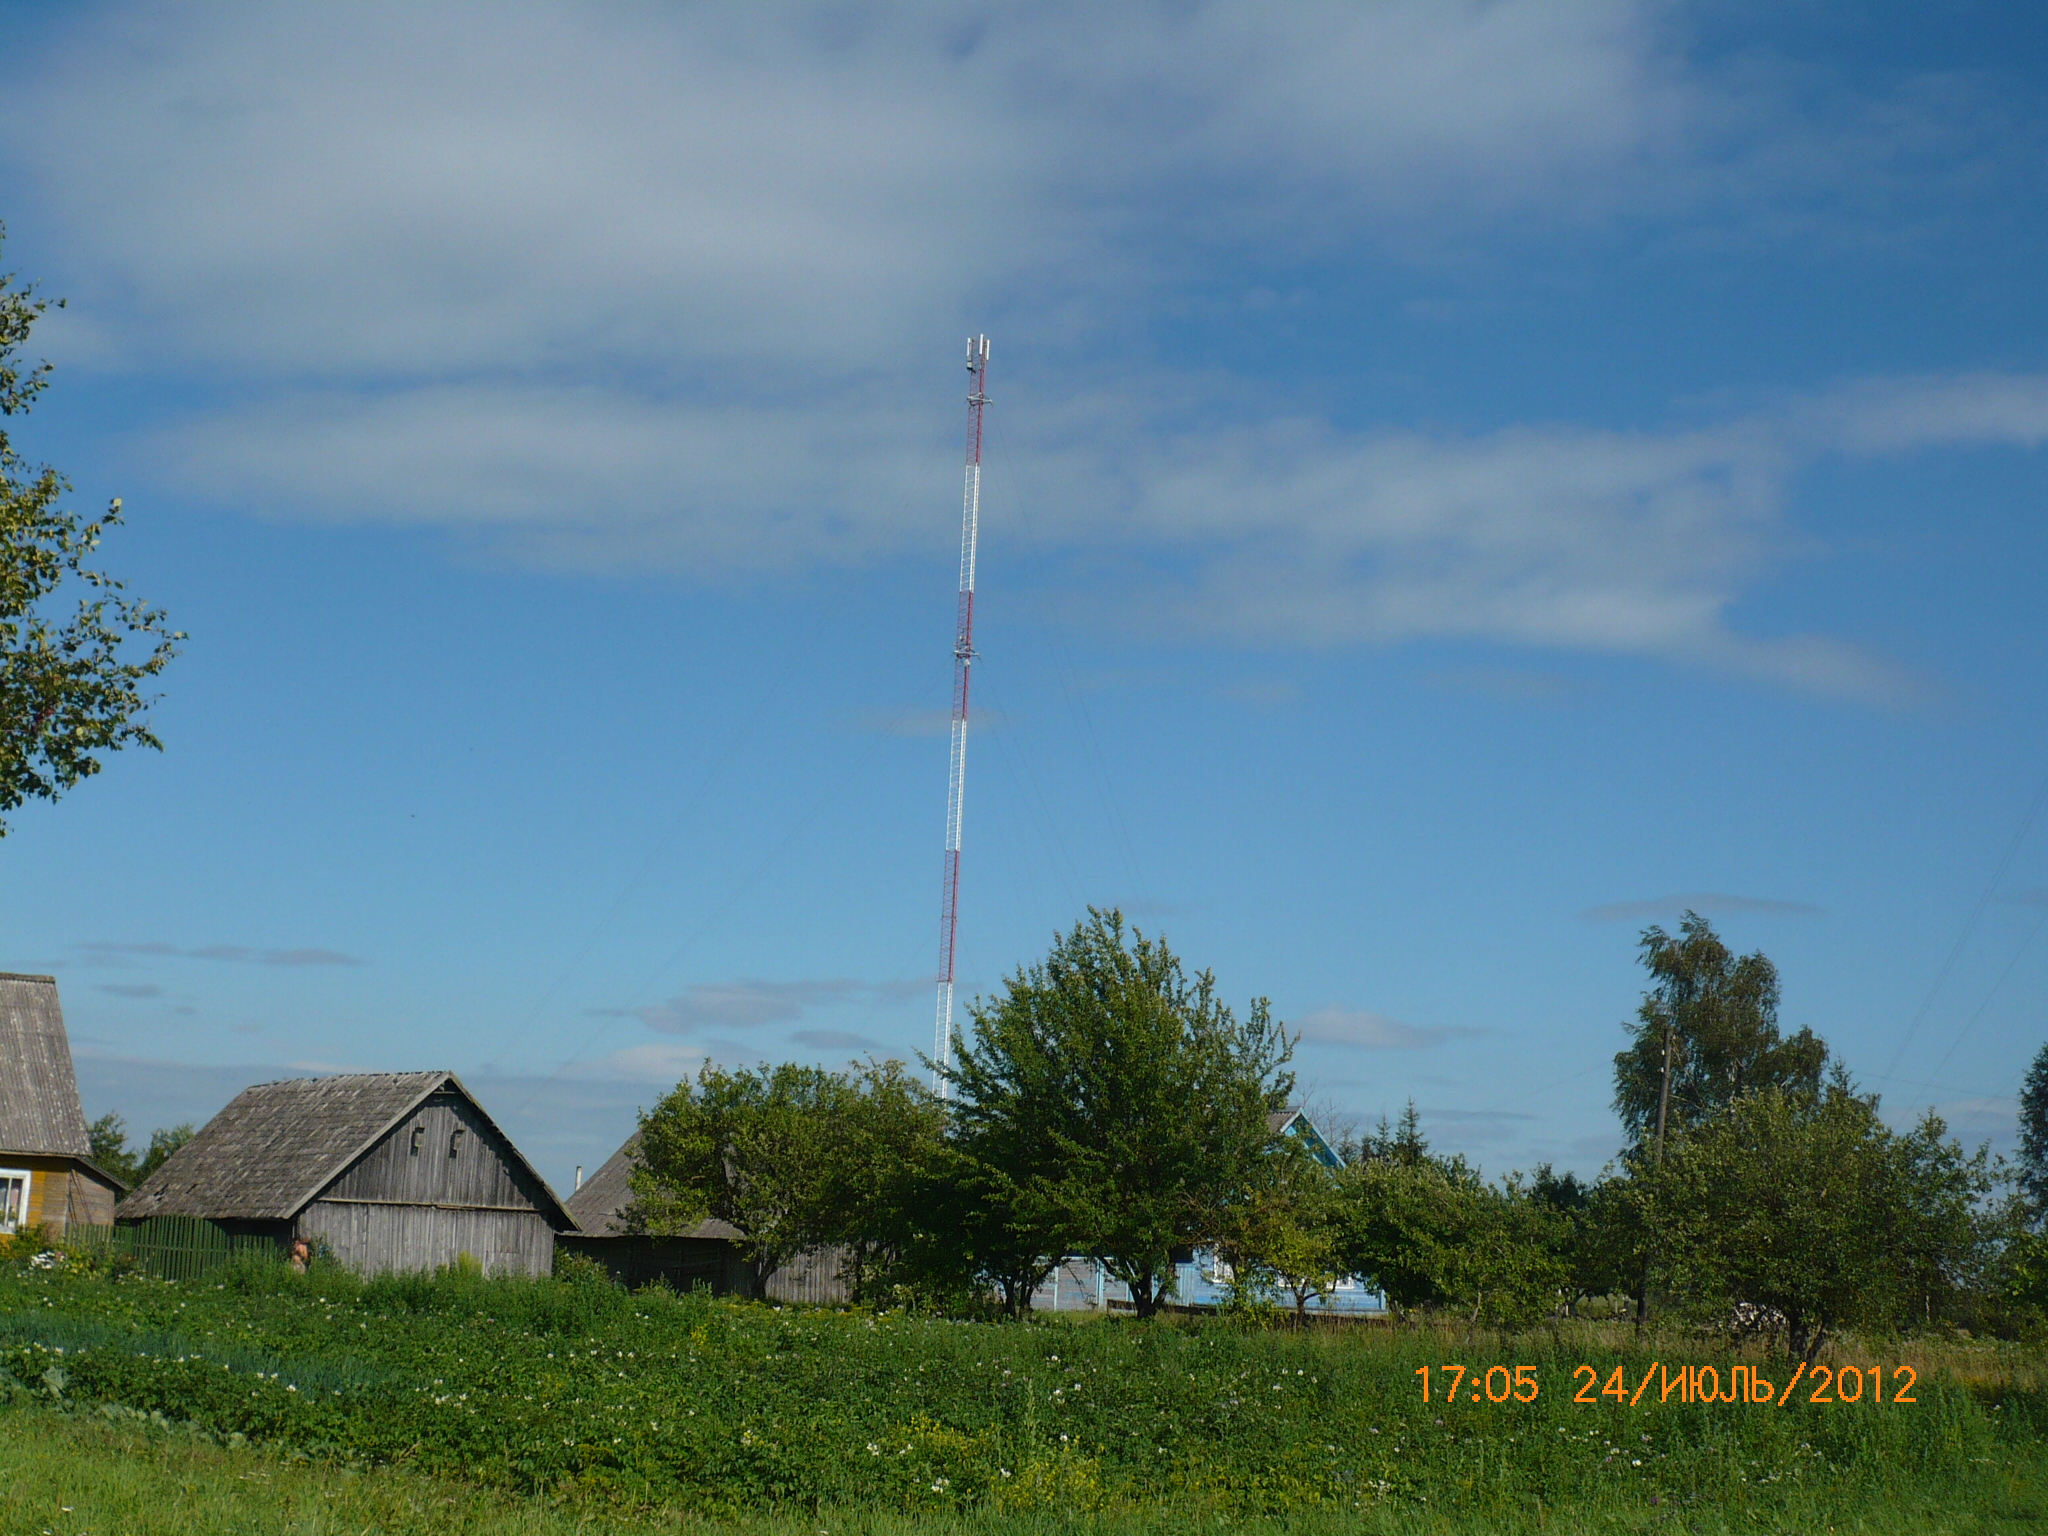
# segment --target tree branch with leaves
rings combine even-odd
[[[103,755],[133,746],[162,750],[147,715],[156,698],[146,687],[168,667],[185,635],[169,628],[164,611],[127,595],[124,584],[99,568],[96,557],[106,531],[122,522],[122,502],[116,497],[102,516],[89,522],[60,504],[70,485],[55,469],[24,460],[5,425],[0,423],[0,837],[8,830],[3,816],[33,799],[55,800],[101,769]],[[36,321],[53,306],[12,274],[0,274],[0,420],[25,415],[48,383],[51,363],[25,364],[22,354]],[[61,613],[64,598],[76,590],[77,606],[67,617]]]

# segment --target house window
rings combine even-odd
[[[31,1171],[0,1169],[0,1233],[12,1234],[27,1222],[32,1178]]]
[[[464,1133],[463,1128],[458,1126],[451,1134],[448,1154],[451,1159],[459,1156],[459,1152]]]

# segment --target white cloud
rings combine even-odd
[[[667,1034],[691,1034],[701,1028],[751,1028],[797,1021],[814,1008],[842,1002],[900,998],[909,989],[922,990],[924,983],[889,982],[873,983],[844,979],[814,979],[783,982],[752,980],[699,984],[666,1001],[630,1011],[650,1028]]]
[[[651,1041],[619,1050],[594,1061],[573,1063],[560,1069],[559,1077],[583,1080],[635,1082],[671,1086],[693,1075],[706,1058],[706,1052],[669,1041]]]
[[[1467,438],[1397,431],[1344,435],[1317,421],[1266,422],[1184,438],[1119,464],[1104,452],[1097,478],[1123,474],[1124,538],[1181,548],[1185,578],[1178,594],[1154,581],[1151,606],[1212,631],[1314,643],[1435,637],[1484,638],[1537,647],[1657,655],[1722,668],[1817,693],[1902,703],[1921,686],[1900,670],[1825,635],[1752,636],[1729,627],[1725,614],[1798,543],[1781,518],[1797,475],[1827,457],[1888,455],[1940,447],[2038,447],[2048,435],[2048,376],[1977,375],[1862,383],[1703,426],[1626,433],[1570,426],[1518,427]]]
[[[744,1028],[796,1021],[812,1006],[845,998],[859,983],[843,980],[813,980],[788,982],[742,981],[694,986],[667,1001],[633,1010],[648,1027],[665,1033],[686,1034],[701,1027]]]
[[[1431,1049],[1451,1039],[1477,1037],[1483,1031],[1460,1027],[1417,1027],[1372,1011],[1327,1007],[1288,1022],[1305,1041],[1379,1049],[1414,1050]]]
[[[1075,585],[1148,565],[1119,595],[1125,616],[1196,632],[1313,644],[1475,637],[1540,648],[1658,656],[1711,666],[1819,694],[1895,703],[1915,698],[1920,684],[1898,669],[1825,635],[1754,636],[1729,627],[1724,615],[1793,551],[1782,511],[1800,471],[1827,458],[1991,445],[2036,448],[2048,434],[2048,377],[1972,376],[1863,383],[1704,426],[1626,433],[1572,426],[1518,427],[1467,437],[1389,430],[1348,435],[1312,419],[1269,420],[1176,437],[1117,400],[1083,399],[1012,451],[1031,465],[1045,533],[1083,560]],[[156,449],[200,489],[283,516],[429,522],[479,529],[515,556],[545,564],[738,572],[804,564],[845,565],[944,546],[950,455],[919,425],[872,405],[805,423],[767,408],[480,390],[436,390],[325,409],[271,408],[187,426]]]
[[[1982,145],[2022,152],[2012,123],[1954,79],[1870,102],[1817,91],[1791,67],[1719,69],[1686,56],[1684,29],[1657,0],[1415,0],[1002,7],[964,3],[578,9],[515,3],[320,8],[112,4],[80,9],[15,36],[0,77],[16,110],[0,128],[0,156],[68,245],[78,281],[122,322],[94,332],[111,358],[196,357],[293,381],[467,377],[492,368],[546,377],[714,378],[741,391],[902,369],[883,362],[979,300],[1097,323],[1180,276],[1191,252],[1409,248],[1512,221],[1519,231],[1695,203],[1769,222],[1781,190],[1807,200],[1881,182],[1886,233],[1896,230],[1901,156],[1924,155],[1924,185],[1943,187]]]
[[[1620,0],[1407,3],[1371,6],[761,5],[735,10],[570,9],[517,4],[318,8],[104,6],[17,50],[6,82],[19,126],[0,149],[71,232],[82,276],[133,304],[133,323],[109,344],[138,357],[171,348],[298,379],[615,363],[756,373],[767,359],[817,375],[864,370],[970,298],[1013,285],[1098,305],[1171,260],[1158,235],[1270,247],[1282,229],[1314,244],[1372,219],[1525,217],[1648,180],[1631,162],[1686,154],[1683,128],[1711,117],[1658,34],[1653,6]]]
[[[170,374],[204,405],[135,444],[134,474],[262,517],[443,526],[536,565],[729,574],[943,552],[955,450],[942,398],[957,332],[986,321],[997,333],[997,431],[1032,474],[1048,533],[1090,571],[1144,571],[1116,609],[1182,630],[1310,645],[1442,636],[1679,659],[1829,694],[1897,702],[1914,681],[1826,635],[1745,635],[1725,617],[1794,543],[1779,521],[1794,476],[1822,456],[2041,442],[2048,382],[2031,376],[1875,381],[1707,425],[1631,433],[1552,423],[1462,434],[1340,429],[1216,381],[1120,360],[1113,394],[1098,361],[1218,262],[1438,252],[1463,240],[1652,216],[1758,223],[1870,182],[1894,192],[1916,152],[1931,186],[1981,146],[1983,111],[1957,90],[1811,109],[1786,70],[1712,70],[1684,57],[1662,6],[1625,0],[1395,0],[1377,5],[764,5],[733,9],[106,7],[51,24],[1,66],[0,159],[62,259],[78,340],[106,367]],[[1033,420],[1001,415],[1008,380],[1064,405]]]

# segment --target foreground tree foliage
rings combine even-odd
[[[1675,938],[1656,925],[1645,929],[1640,941],[1641,961],[1654,980],[1628,1030],[1632,1043],[1615,1057],[1615,1109],[1627,1134],[1640,1145],[1654,1138],[1662,1109],[1670,1129],[1684,1128],[1709,1120],[1749,1093],[1768,1088],[1809,1094],[1818,1090],[1827,1058],[1826,1044],[1806,1028],[1784,1037],[1777,1023],[1780,989],[1776,969],[1761,952],[1737,958],[1697,912],[1687,911]]]
[[[1977,1201],[1990,1187],[1984,1154],[1966,1155],[1932,1112],[1908,1134],[1893,1133],[1877,1116],[1877,1096],[1857,1094],[1842,1075],[1810,1097],[1768,1086],[1735,1100],[1723,1115],[1675,1140],[1663,1167],[1646,1176],[1648,1215],[1661,1240],[1660,1259],[1672,1288],[1714,1307],[1743,1304],[1783,1317],[1788,1353],[1810,1363],[1830,1334],[1844,1327],[1885,1330],[1945,1313],[1951,1300],[1973,1284],[1985,1259]]]
[[[1488,1183],[1460,1157],[1431,1155],[1411,1102],[1397,1131],[1380,1130],[1358,1144],[1359,1159],[1344,1179],[1350,1215],[1343,1252],[1349,1268],[1373,1281],[1394,1309],[1448,1308],[1497,1328],[1522,1328],[1556,1310],[1569,1286],[1568,1229],[1559,1212],[1516,1178],[1496,1186]]]
[[[1215,1246],[1218,1258],[1230,1267],[1232,1288],[1240,1298],[1257,1302],[1275,1291],[1290,1297],[1297,1320],[1305,1317],[1309,1300],[1329,1295],[1352,1270],[1346,1263],[1346,1236],[1352,1207],[1342,1180],[1293,1138],[1284,1138],[1261,1165],[1260,1176],[1243,1202],[1229,1214]]]
[[[93,1122],[88,1128],[90,1156],[97,1165],[132,1189],[152,1174],[176,1151],[195,1136],[197,1127],[189,1123],[153,1130],[147,1147],[139,1154],[128,1146],[125,1121],[120,1115],[110,1113]]]
[[[167,667],[184,635],[168,628],[164,612],[125,595],[123,585],[93,563],[104,532],[121,521],[121,502],[116,498],[102,517],[89,523],[59,505],[70,486],[54,469],[24,461],[5,426],[0,426],[0,837],[8,830],[3,816],[31,799],[55,800],[101,768],[103,754],[132,746],[162,749],[146,718],[154,697],[143,689]],[[9,274],[0,274],[0,419],[24,415],[47,384],[51,364],[26,365],[20,353],[49,304]],[[59,613],[59,596],[83,588],[68,618]]]
[[[1191,977],[1167,946],[1125,926],[1121,913],[1090,910],[1088,918],[1055,942],[1046,960],[1013,974],[997,997],[972,1009],[973,1037],[957,1039],[950,1076],[957,1144],[1008,1211],[1002,1233],[1053,1243],[1041,1253],[1089,1252],[1129,1288],[1138,1315],[1155,1315],[1172,1288],[1174,1254],[1221,1238],[1258,1186],[1275,1137],[1268,1120],[1292,1092],[1291,1042],[1263,999],[1256,999],[1242,1022],[1218,998],[1209,972]]]
[[[1170,1298],[1176,1261],[1204,1250],[1228,1268],[1235,1293],[1265,1312],[1283,1297],[1298,1320],[1347,1276],[1363,1276],[1401,1317],[1435,1314],[1506,1333],[1630,1298],[1658,1297],[1658,1316],[1716,1334],[1768,1333],[1808,1362],[1839,1332],[1963,1326],[2007,1334],[2048,1329],[2048,1242],[2029,1175],[2038,1069],[2023,1098],[2022,1161],[2003,1199],[1987,1152],[1967,1153],[1934,1117],[1895,1133],[1810,1031],[1779,1030],[1776,972],[1762,954],[1737,957],[1691,912],[1676,939],[1652,927],[1641,942],[1651,982],[1615,1080],[1630,1143],[1594,1183],[1549,1167],[1490,1180],[1462,1157],[1433,1151],[1414,1108],[1341,1146],[1341,1167],[1277,1127],[1292,1087],[1290,1039],[1260,999],[1241,1022],[1163,943],[1127,928],[1117,912],[1094,912],[970,1013],[972,1037],[958,1039],[945,1102],[896,1067],[705,1069],[645,1116],[636,1208],[645,1231],[676,1234],[714,1216],[741,1230],[756,1284],[797,1253],[833,1246],[857,1296],[961,1315],[1024,1315],[1037,1288],[1065,1255],[1089,1255],[1129,1288],[1135,1312],[1150,1317]],[[1674,1086],[1663,1093],[1667,1040]]]
[[[2044,1044],[2036,1055],[2022,1085],[2018,1113],[2019,1147],[2016,1173],[2019,1192],[2028,1204],[2028,1220],[2037,1228],[2048,1227],[2048,1044]]]
[[[795,1064],[727,1071],[707,1062],[694,1083],[683,1082],[641,1118],[641,1162],[633,1177],[637,1224],[654,1235],[682,1235],[710,1217],[736,1227],[758,1296],[771,1273],[798,1254],[832,1245],[846,1246],[855,1285],[888,1263],[906,1196],[936,1153],[943,1121],[937,1101],[892,1061],[843,1073]]]

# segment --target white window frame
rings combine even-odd
[[[0,1187],[4,1187],[4,1181],[19,1178],[22,1182],[22,1195],[18,1220],[7,1220],[4,1207],[0,1207],[0,1234],[11,1235],[27,1224],[31,1207],[35,1174],[32,1169],[0,1168]]]

